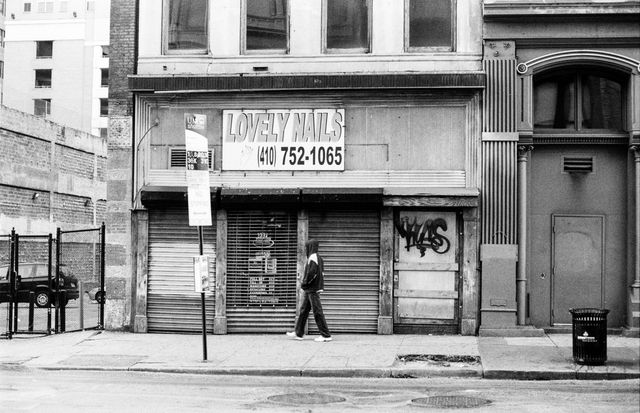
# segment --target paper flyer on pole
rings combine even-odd
[[[208,145],[208,140],[204,135],[206,127],[206,115],[186,113],[185,119],[186,174],[188,198],[189,222],[189,226],[212,226],[210,194]]]

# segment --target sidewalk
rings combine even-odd
[[[571,334],[558,334],[541,337],[479,337],[471,336],[367,335],[337,334],[332,342],[322,343],[314,342],[311,337],[303,341],[292,340],[283,335],[207,335],[208,361],[203,361],[202,335],[139,334],[105,331],[85,331],[48,336],[18,336],[10,340],[0,340],[0,369],[107,370],[183,373],[334,377],[481,377],[495,379],[542,379],[546,380],[583,379],[603,380],[610,379],[640,379],[640,339],[608,336],[608,360],[605,366],[581,366],[573,363]]]

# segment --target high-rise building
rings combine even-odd
[[[57,123],[106,138],[108,117],[109,35],[110,1],[71,0],[67,1],[39,1],[7,0],[4,29],[0,24],[0,30],[6,30],[4,59],[0,50],[0,60],[4,60],[4,85],[2,92],[2,104],[21,111],[44,117]]]

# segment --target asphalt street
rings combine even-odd
[[[225,412],[248,411],[271,412],[343,412],[358,411],[375,412],[456,411],[455,406],[461,410],[479,412],[596,412],[637,413],[640,405],[640,380],[599,381],[499,381],[459,378],[405,379],[273,377],[95,371],[47,371],[24,368],[11,370],[4,369],[0,377],[0,410],[10,412],[171,412]]]

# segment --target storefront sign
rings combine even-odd
[[[188,196],[189,226],[212,226],[210,195],[208,148],[208,139],[204,136],[206,125],[206,115],[192,114],[186,113],[185,119],[186,174]]]
[[[222,166],[223,170],[296,170],[343,171],[345,158],[344,145],[345,118],[344,109],[275,109],[271,110],[223,110],[223,131]]]

